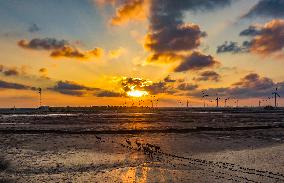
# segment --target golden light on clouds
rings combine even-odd
[[[145,20],[147,17],[149,5],[147,0],[131,0],[133,1],[129,1],[117,8],[115,16],[113,17],[112,18],[110,22],[113,25],[121,25],[127,23],[132,20],[137,21]]]
[[[127,95],[131,97],[140,97],[148,95],[148,92],[146,91],[133,90],[128,92],[127,91]]]
[[[139,78],[123,78],[122,83],[122,88],[125,92],[127,96],[134,97],[140,97],[144,96],[149,95],[149,91],[147,91],[147,87],[151,85],[151,83],[153,82],[149,81]]]

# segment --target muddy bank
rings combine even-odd
[[[87,181],[108,182],[132,182],[136,181],[181,182],[195,181],[208,182],[240,181],[241,182],[278,182],[282,180],[284,171],[283,166],[284,161],[283,152],[284,148],[283,143],[283,130],[272,130],[259,130],[247,133],[243,131],[235,132],[217,132],[178,134],[127,134],[123,135],[117,134],[108,134],[100,135],[101,141],[96,138],[96,135],[84,134],[1,134],[0,139],[2,143],[0,147],[6,159],[10,161],[11,167],[1,175],[8,179],[12,179],[18,182],[69,182]],[[136,142],[155,144],[161,147],[162,152],[154,154],[152,159],[142,151],[137,150]],[[131,145],[126,142],[126,138],[130,141]]]

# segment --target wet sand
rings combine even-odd
[[[162,131],[158,133],[151,131],[138,133],[112,134],[79,133],[87,129],[82,127],[66,126],[67,133],[54,133],[53,129],[64,129],[60,123],[54,125],[58,119],[38,120],[37,125],[27,127],[18,123],[23,122],[32,124],[34,120],[12,118],[8,120],[2,119],[2,123],[12,122],[17,123],[7,127],[4,123],[1,128],[0,139],[1,156],[11,163],[5,171],[0,173],[0,178],[16,182],[284,182],[284,133],[283,128],[278,128],[282,118],[276,116],[276,120],[266,121],[265,125],[269,125],[277,124],[276,128],[261,129],[263,128],[226,130],[209,130],[177,132]],[[136,141],[143,144],[147,143],[157,145],[162,149],[158,152],[154,152],[152,157],[137,148]],[[135,129],[154,129],[148,127],[155,124],[143,122],[137,118],[133,118]],[[118,130],[122,129],[133,130],[133,128],[122,125],[123,128],[105,127],[101,130]],[[80,123],[84,123],[90,116],[70,119],[75,121],[81,119]],[[220,117],[224,123],[216,127],[229,127],[235,125],[225,124],[224,120],[228,118]],[[176,124],[170,129],[184,129],[181,124]],[[43,133],[35,133],[28,129],[47,130]],[[13,133],[13,130],[27,130],[26,133]],[[167,123],[156,127],[169,129]],[[264,125],[263,123],[256,124],[255,120],[248,120],[250,124]],[[100,127],[88,130],[100,131]],[[4,129],[11,129],[4,134]],[[89,128],[93,124],[86,123]],[[78,134],[67,132],[74,132],[74,129]],[[187,123],[185,127],[190,128]],[[139,127],[139,123],[144,124]],[[125,141],[130,140],[130,144]]]

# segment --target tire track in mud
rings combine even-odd
[[[182,157],[174,155],[168,154],[168,156],[184,160],[188,160],[191,163],[195,165],[208,167],[212,167],[230,171],[232,172],[241,173],[249,175],[253,175],[262,177],[267,178],[274,179],[278,181],[284,181],[284,175],[280,173],[275,173],[270,171],[266,171],[250,168],[243,167],[239,165],[230,163],[222,162],[216,162],[205,160],[198,159],[192,158]]]
[[[186,160],[191,164],[197,166],[202,167],[213,170],[215,172],[216,169],[229,172],[243,175],[241,178],[251,182],[258,182],[253,180],[250,180],[246,177],[251,176],[265,178],[272,179],[276,181],[284,181],[284,175],[280,173],[275,173],[270,171],[266,171],[250,168],[243,167],[239,165],[230,163],[222,162],[216,162],[205,160],[193,158],[183,157],[170,154],[166,154],[167,156],[175,159]]]

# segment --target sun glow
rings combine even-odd
[[[148,93],[147,91],[131,90],[133,91],[128,91],[127,94],[128,96],[133,97],[141,97],[149,94]]]

